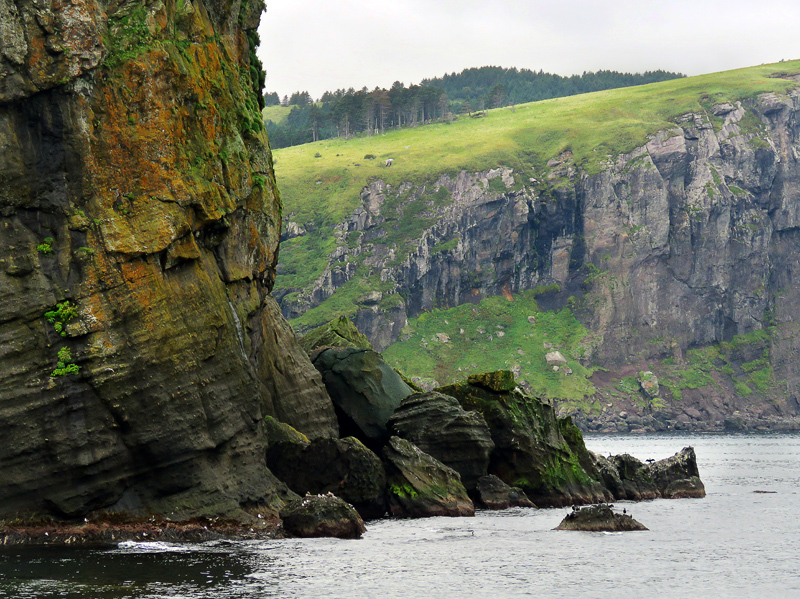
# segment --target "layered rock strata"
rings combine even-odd
[[[800,413],[800,384],[795,307],[800,299],[800,287],[795,283],[800,271],[800,91],[781,96],[769,94],[732,103],[710,103],[702,113],[681,115],[674,124],[631,153],[610,157],[589,171],[574,163],[570,151],[551,159],[545,167],[531,164],[518,169],[492,164],[483,171],[444,174],[424,183],[392,185],[378,179],[361,191],[361,204],[337,232],[337,245],[324,272],[304,289],[280,289],[282,312],[292,319],[321,304],[365,268],[381,284],[374,292],[362,294],[354,321],[380,351],[398,339],[408,319],[430,310],[538,287],[557,289],[540,297],[545,309],[561,308],[569,299],[592,334],[582,360],[611,369],[635,365],[633,372],[668,359],[683,365],[688,349],[731,341],[735,336],[769,329],[766,356],[770,385],[737,385],[718,377],[702,391],[689,388],[684,405],[670,405],[665,417],[635,426],[592,413],[591,429],[619,425],[631,429],[676,430],[714,428],[774,428]],[[416,238],[388,243],[404,209],[420,211],[430,224]],[[728,366],[744,376],[763,355],[741,355]],[[688,402],[699,416],[683,411]],[[625,405],[616,411],[636,409]]]
[[[2,4],[0,66],[0,418],[4,441],[0,449],[0,516],[19,514],[80,518],[99,511],[166,514],[176,518],[206,514],[244,515],[243,506],[282,506],[278,482],[264,465],[263,415],[273,415],[313,438],[337,435],[337,425],[325,388],[269,294],[273,283],[281,223],[280,201],[258,107],[263,74],[254,54],[261,1],[175,0],[77,1],[66,4],[23,0]]]

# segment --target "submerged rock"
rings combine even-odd
[[[280,515],[283,521],[283,529],[291,535],[304,538],[311,537],[333,537],[349,539],[359,538],[366,530],[363,520],[355,509],[345,501],[331,494],[325,495],[309,495],[291,502],[281,510]]]
[[[562,520],[555,530],[603,531],[637,531],[648,530],[645,526],[627,514],[621,514],[613,512],[612,507],[607,504],[600,504],[581,508],[576,508]]]
[[[489,475],[479,479],[475,491],[473,495],[477,506],[487,509],[494,510],[500,510],[512,507],[524,507],[535,508],[534,503],[529,500],[522,489],[509,486],[494,475]]]
[[[490,454],[494,446],[488,426],[482,416],[474,411],[465,411],[455,398],[435,392],[413,394],[404,399],[388,422],[390,433],[410,441],[420,449],[458,472],[466,489],[470,490],[474,489],[479,479],[487,474]]]
[[[351,347],[347,348],[326,348],[313,355],[312,362],[320,373],[336,410],[341,434],[355,437],[377,451],[389,437],[386,424],[403,399],[413,393],[412,389],[404,382],[400,375],[387,364],[376,351]]]
[[[398,437],[392,437],[384,450],[385,465],[387,474],[389,512],[394,516],[415,518],[438,516],[474,516],[474,506],[460,480],[458,473],[422,451],[410,442]]]

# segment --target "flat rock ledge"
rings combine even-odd
[[[604,531],[608,532],[627,531],[637,531],[648,530],[645,526],[627,514],[614,513],[610,504],[599,504],[582,508],[574,507],[572,512],[566,516],[554,530]]]
[[[281,510],[284,531],[292,536],[305,538],[318,537],[333,537],[347,539],[359,538],[366,530],[363,520],[353,506],[330,493],[325,495],[309,495],[291,502]]]
[[[93,521],[78,523],[52,522],[22,522],[6,523],[0,526],[0,546],[41,545],[66,545],[99,547],[114,546],[123,541],[148,542],[193,543],[222,539],[233,540],[273,539],[283,537],[279,519],[272,516],[250,523],[212,518],[199,518],[188,521],[174,522],[158,517],[136,520],[114,521]]]

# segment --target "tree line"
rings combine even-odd
[[[327,91],[316,101],[305,91],[297,91],[280,99],[276,91],[264,94],[265,106],[280,105],[292,107],[286,119],[278,123],[267,120],[266,124],[272,148],[281,148],[336,137],[349,138],[354,135],[373,135],[383,133],[386,129],[417,125],[452,118],[453,114],[474,112],[514,104],[673,79],[684,75],[662,71],[649,71],[643,74],[622,73],[614,71],[587,72],[569,77],[515,68],[507,69],[489,66],[464,70],[460,73],[447,74],[439,78],[423,80],[420,85],[405,85],[397,80],[389,89],[376,88],[370,92],[367,88]]]

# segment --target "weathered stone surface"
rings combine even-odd
[[[461,483],[458,473],[422,451],[410,442],[398,437],[391,437],[383,451],[387,475],[389,513],[397,517],[474,516],[474,507],[464,487]]]
[[[500,510],[512,507],[526,507],[535,508],[536,506],[527,497],[522,489],[510,486],[505,483],[496,476],[492,475],[488,475],[479,479],[473,496],[478,507],[493,510]]]
[[[246,518],[243,506],[277,510],[283,503],[278,482],[265,466],[264,414],[274,415],[311,437],[336,436],[336,418],[324,387],[271,296],[281,219],[270,153],[257,108],[261,87],[251,42],[263,3],[251,2],[248,10],[210,0],[188,3],[75,1],[58,6],[22,0],[2,3],[2,55],[0,65],[0,421],[4,441],[0,449],[0,516],[15,514],[80,518],[100,510],[133,514],[163,514],[176,518],[207,514]]]
[[[692,447],[686,447],[672,457],[652,463],[649,467],[650,473],[662,497],[666,498],[705,497],[705,491],[704,486],[700,479],[695,452]]]
[[[705,496],[704,486],[699,477],[695,453],[692,447],[686,447],[670,458],[646,464],[628,454],[606,457],[591,453],[591,457],[603,482],[616,499],[643,500],[658,498],[680,498],[691,497],[700,498]]]
[[[360,538],[366,530],[363,520],[352,506],[343,500],[331,494],[326,495],[308,495],[293,501],[281,510],[280,514],[285,532],[291,535],[304,538],[319,537],[334,537],[348,539]]]
[[[382,446],[388,438],[386,423],[404,398],[413,392],[396,371],[386,364],[378,352],[356,348],[326,348],[313,355],[312,360],[320,374],[336,409],[341,434],[358,438],[368,446],[376,450]]]
[[[638,378],[639,383],[642,390],[648,397],[653,398],[658,397],[659,393],[659,382],[657,376],[651,371],[643,371],[639,373]]]
[[[796,316],[800,287],[796,283],[800,269],[800,206],[796,200],[800,187],[800,89],[781,96],[766,94],[682,117],[677,123],[629,153],[612,157],[596,172],[587,172],[568,157],[548,157],[550,166],[535,179],[508,168],[443,173],[430,183],[372,181],[362,190],[361,201],[337,232],[337,245],[322,276],[281,300],[284,314],[295,318],[329,298],[359,270],[354,266],[368,254],[370,271],[384,283],[392,283],[395,301],[360,306],[354,320],[380,352],[401,337],[405,322],[427,311],[557,283],[560,290],[540,297],[544,309],[561,309],[573,297],[581,306],[581,320],[593,333],[582,359],[627,377],[671,357],[679,365],[690,349],[731,341],[733,336],[769,330],[768,353],[732,362],[740,386],[726,376],[702,389],[684,389],[682,398],[659,397],[670,408],[666,418],[646,423],[641,430],[721,430],[737,410],[742,416],[731,421],[750,430],[797,428],[800,414],[800,340]],[[395,222],[387,206],[419,200],[432,189],[446,189],[451,199],[440,207],[426,206],[432,217],[430,226],[409,242],[412,252],[401,262],[386,233]],[[766,357],[777,384],[755,390],[739,366]],[[678,414],[688,405],[703,413],[700,421],[678,423]],[[593,431],[616,425],[608,416],[593,414]],[[460,241],[449,251],[434,251],[453,238]],[[608,404],[615,386],[608,381]],[[512,183],[502,191],[498,183]]]
[[[637,531],[648,530],[645,526],[627,514],[621,514],[613,512],[612,507],[606,504],[601,504],[582,508],[573,509],[554,530],[604,531]]]
[[[494,447],[490,432],[482,416],[474,411],[468,412],[463,409],[456,399],[436,392],[413,394],[404,399],[387,424],[390,433],[410,441],[420,449],[456,471],[460,474],[462,483],[468,491],[474,489],[479,479],[487,474],[490,454]]]
[[[300,342],[305,351],[310,355],[319,347],[351,347],[371,350],[372,346],[368,340],[345,315],[309,332],[300,338]]]
[[[284,442],[275,447],[271,442],[267,457],[267,465],[279,479],[285,482],[298,495],[332,493],[353,505],[363,518],[378,518],[386,513],[386,477],[381,459],[355,438],[348,437],[343,439],[322,438],[306,442]]]
[[[584,446],[580,433],[569,420],[558,420],[553,408],[534,398],[526,396],[512,385],[513,376],[508,370],[483,379],[505,381],[502,385],[477,385],[464,381],[439,388],[438,392],[455,397],[465,410],[475,410],[482,414],[490,430],[495,446],[490,458],[489,473],[495,475],[508,484],[522,488],[529,498],[538,506],[569,505],[579,503],[592,503],[610,498],[610,494],[597,479],[598,475]],[[493,391],[491,387],[514,390]]]

